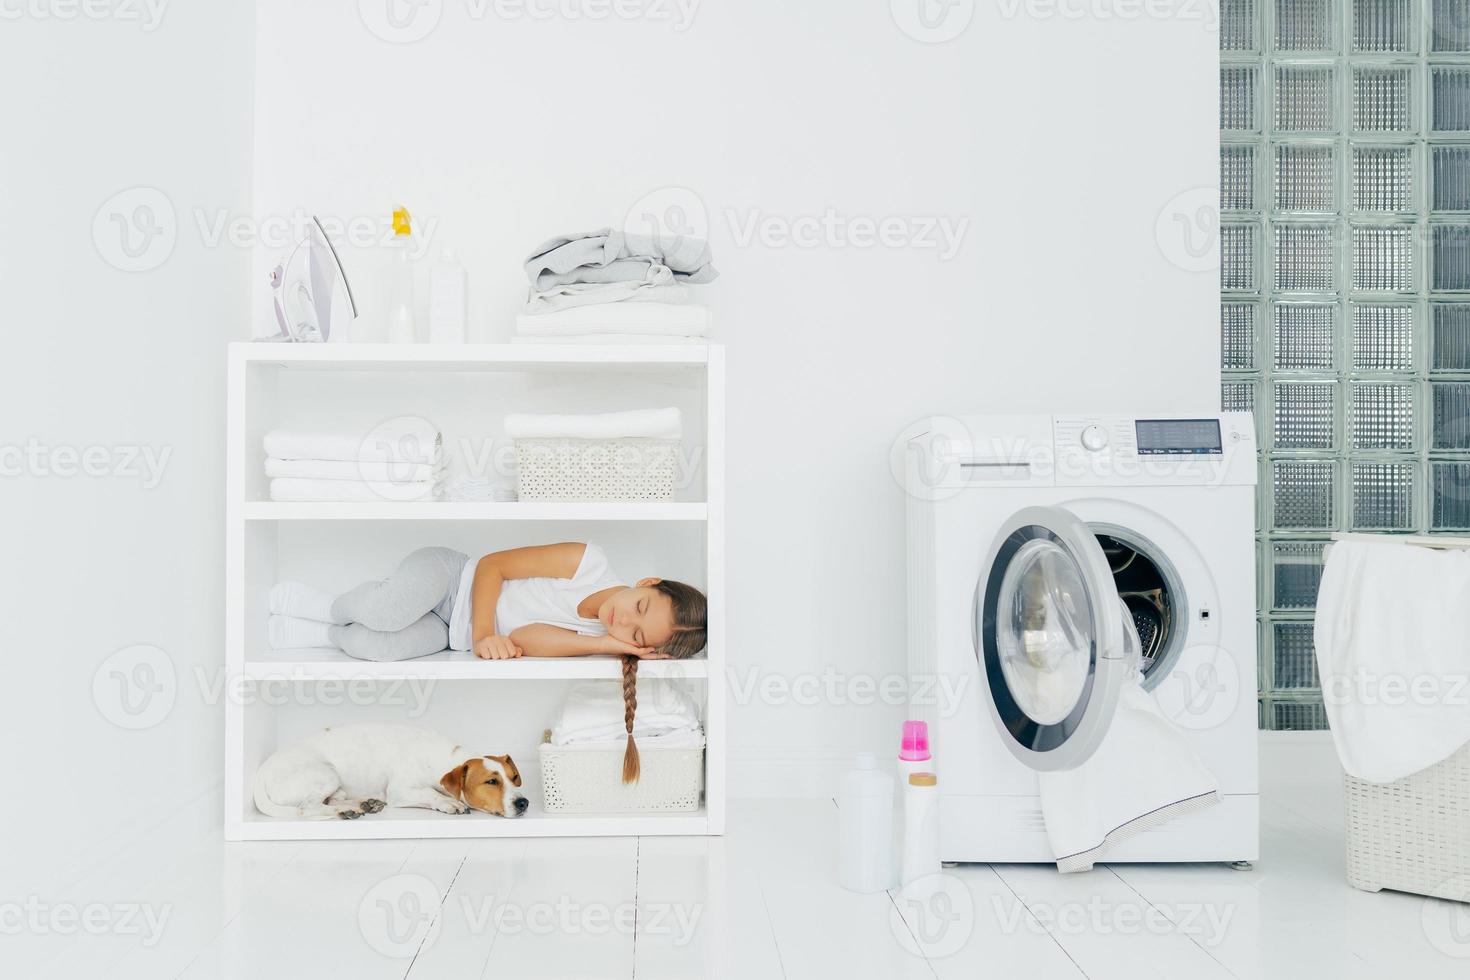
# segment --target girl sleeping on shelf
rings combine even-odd
[[[631,587],[610,570],[605,552],[595,544],[574,542],[520,548],[488,554],[476,561],[449,548],[429,547],[410,553],[386,579],[366,582],[338,596],[298,582],[281,582],[271,590],[268,635],[272,648],[337,647],[353,658],[382,662],[408,660],[445,650],[473,651],[477,657],[491,660],[607,654],[621,655],[628,748],[624,759],[624,782],[637,779],[638,757],[631,733],[636,700],[636,672],[639,659],[684,659],[704,649],[706,637],[706,599],[695,587],[673,581],[647,577]]]

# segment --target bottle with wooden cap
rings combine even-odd
[[[898,781],[901,788],[907,785],[908,776],[916,772],[935,772],[935,765],[930,751],[927,723],[919,720],[904,720],[902,727],[901,747],[898,757]]]
[[[941,870],[938,831],[938,809],[939,801],[936,775],[930,772],[910,773],[904,787],[902,864],[901,883],[905,885]]]

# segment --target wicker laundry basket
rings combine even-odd
[[[1443,761],[1410,776],[1388,784],[1374,784],[1350,776],[1346,778],[1347,877],[1351,886],[1370,891],[1388,889],[1470,903],[1470,743]]]
[[[678,440],[641,438],[599,439],[540,438],[514,440],[517,459],[519,499],[546,501],[654,501],[671,499],[677,471]]]
[[[694,812],[699,806],[703,782],[703,739],[681,747],[660,748],[653,742],[639,744],[640,780],[629,785],[621,782],[625,740],[557,746],[550,743],[547,731],[539,748],[544,811],[555,813]]]

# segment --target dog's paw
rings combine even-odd
[[[362,816],[362,811],[355,809],[339,809],[337,813],[338,818],[346,820],[356,819]]]
[[[442,813],[458,815],[469,813],[471,809],[468,805],[456,800],[445,800],[436,805],[435,809]]]
[[[365,799],[360,804],[362,811],[367,814],[377,813],[383,810],[386,805],[384,801],[376,799]]]

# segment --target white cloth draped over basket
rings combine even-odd
[[[1470,539],[1334,535],[1318,595],[1314,641],[1324,703],[1334,743],[1345,771],[1346,878],[1353,887],[1368,891],[1389,889],[1470,903],[1470,659]]]
[[[1470,551],[1460,548],[1443,551],[1387,539],[1381,541],[1337,540],[1330,546],[1317,601],[1314,641],[1325,708],[1336,749],[1349,776],[1384,784],[1401,779],[1444,760],[1470,741]]]
[[[621,746],[626,737],[621,681],[590,681],[576,684],[569,693],[550,734],[550,743],[558,745],[598,742],[614,742]],[[641,742],[659,737],[694,735],[701,732],[698,705],[678,682],[657,678],[640,678],[636,684],[637,698],[633,735]]]
[[[640,756],[641,775],[637,783],[623,784],[621,777],[626,735],[621,681],[609,680],[582,682],[572,688],[553,728],[546,733],[539,750],[544,807],[548,812],[669,812],[697,810],[702,789],[704,737],[697,704],[679,682],[662,679],[640,679],[637,683],[637,707],[634,730]]]

